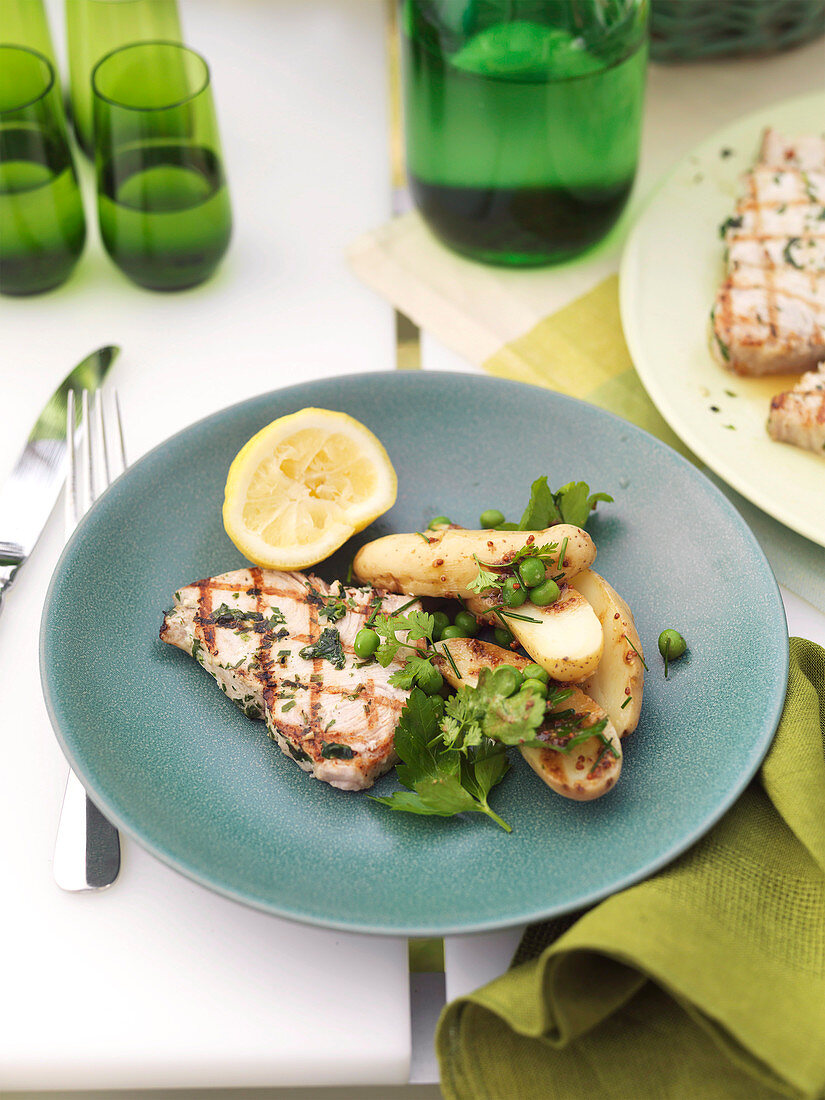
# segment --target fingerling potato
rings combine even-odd
[[[626,603],[603,577],[589,569],[577,576],[570,585],[589,602],[602,625],[604,641],[604,649],[597,669],[582,682],[581,686],[609,715],[621,738],[634,731],[638,723],[642,704],[644,675],[642,647],[630,609]]]
[[[566,683],[579,682],[596,672],[603,653],[603,631],[598,616],[586,599],[573,587],[563,586],[556,602],[546,606],[537,606],[527,601],[508,615],[506,609],[499,613],[514,636],[535,661],[543,667],[553,679]],[[482,616],[493,625],[502,626],[502,619],[489,609],[500,604],[500,600],[486,596],[466,599],[467,610]]]
[[[596,556],[596,548],[590,536],[583,530],[571,525],[561,524],[540,532],[484,530],[474,531],[452,527],[417,533],[388,535],[367,544],[358,551],[353,562],[353,573],[360,581],[388,591],[422,596],[467,598],[476,594],[469,586],[478,575],[479,562],[489,566],[506,566],[520,550],[530,546],[554,545],[559,549],[564,546],[564,559],[546,563],[545,576],[562,576],[566,580],[589,568]]]
[[[614,786],[621,772],[622,752],[619,738],[608,715],[590,698],[578,688],[565,686],[571,693],[552,709],[563,710],[571,708],[580,716],[587,716],[589,726],[604,719],[607,723],[602,733],[611,746],[612,752],[604,752],[604,743],[597,737],[589,738],[570,753],[561,752],[549,746],[522,746],[520,752],[530,766],[549,787],[562,796],[579,801],[587,801],[600,797]],[[434,662],[446,680],[456,688],[469,684],[475,686],[482,668],[494,669],[506,664],[521,669],[531,663],[519,655],[490,643],[468,638],[450,640],[444,644],[461,676],[457,676],[449,661],[440,655]]]

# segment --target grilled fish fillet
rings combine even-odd
[[[160,639],[188,652],[214,677],[225,694],[237,702],[249,718],[263,718],[271,737],[302,769],[342,790],[364,790],[397,762],[393,747],[393,733],[408,693],[388,684],[389,677],[401,665],[394,661],[385,669],[373,661],[361,669],[353,650],[354,638],[376,606],[388,614],[410,601],[408,597],[388,594],[372,588],[343,587],[337,580],[331,587],[317,577],[254,568],[230,572],[185,586],[175,593],[175,607],[165,615]]]
[[[739,374],[752,376],[776,373],[796,373],[813,368],[825,357],[825,140],[810,135],[790,140],[769,129],[764,134],[758,165],[747,176],[745,194],[737,205],[735,213],[722,228],[727,254],[727,277],[718,293],[712,315],[715,352],[727,368]]]
[[[768,421],[768,432],[774,440],[789,443],[825,455],[825,363],[817,370],[804,374],[798,385],[789,391],[778,395],[772,399]]]

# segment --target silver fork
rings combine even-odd
[[[67,394],[67,472],[65,496],[65,534],[68,539],[89,507],[127,465],[119,403],[114,393],[114,417],[105,416],[101,391],[96,391],[90,415],[89,392],[83,389],[80,399],[80,428],[76,431],[76,405],[74,391]],[[110,885],[117,879],[120,868],[120,844],[118,832],[90,799],[74,771],[70,768],[65,791],[54,851],[53,874],[58,885],[66,891],[100,890]]]

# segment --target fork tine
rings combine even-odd
[[[101,390],[96,390],[93,401],[93,412],[100,453],[102,453],[103,464],[102,475],[100,469],[96,478],[98,494],[110,484],[112,479],[106,433],[104,423],[103,400]]]
[[[66,432],[67,454],[67,469],[64,505],[65,509],[65,522],[67,530],[72,530],[77,524],[79,515],[78,508],[78,494],[79,488],[76,455],[76,431],[75,392],[70,389],[67,394],[67,421]]]
[[[121,411],[119,401],[118,393],[115,389],[113,393],[115,413],[115,425],[116,445],[114,449],[114,457],[113,466],[115,469],[115,476],[123,473],[127,466],[127,461]]]
[[[81,423],[83,432],[82,451],[82,481],[84,489],[84,499],[81,506],[80,515],[84,515],[95,499],[95,490],[93,474],[94,463],[92,429],[89,404],[89,391],[84,388],[81,393]]]

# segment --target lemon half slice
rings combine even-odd
[[[252,562],[264,567],[285,570],[305,568],[321,561],[394,504],[397,492],[396,473],[382,444],[365,426],[345,413],[315,408],[306,408],[271,422],[248,441],[231,464],[226,482],[223,515],[224,526],[230,539]]]

